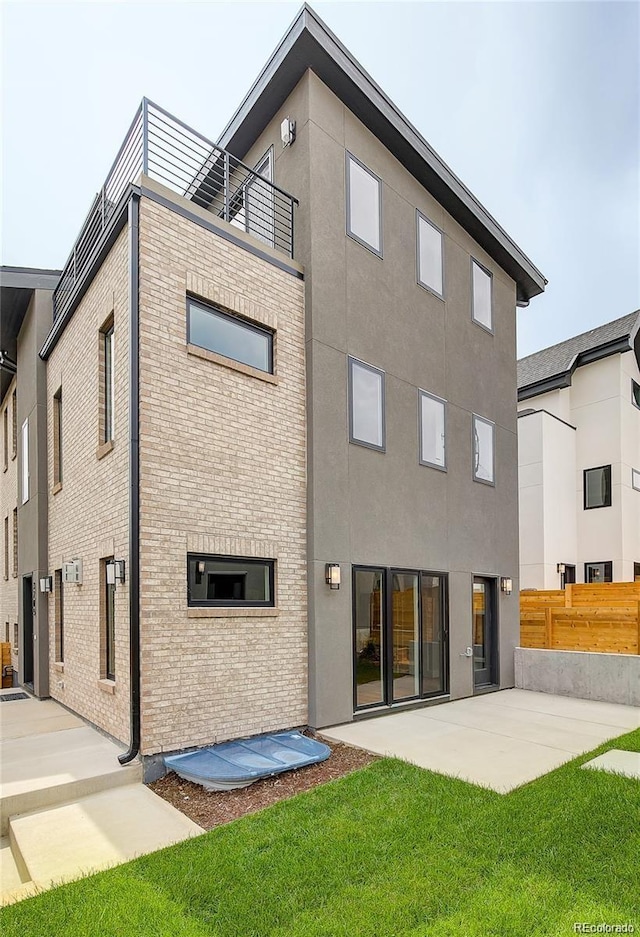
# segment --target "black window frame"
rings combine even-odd
[[[494,294],[493,273],[483,264],[471,255],[470,260],[470,285],[471,317],[472,321],[486,332],[491,335],[495,334],[494,323]],[[486,325],[475,316],[475,297],[473,272],[474,264],[489,277],[490,285],[490,326]]]
[[[275,558],[253,557],[247,557],[232,555],[211,554],[187,552],[186,564],[187,604],[189,608],[223,608],[227,609],[242,608],[276,608],[275,583],[275,570],[276,562]],[[222,600],[208,599],[197,600],[191,598],[190,567],[190,561],[213,561],[229,563],[237,562],[238,564],[267,567],[269,571],[269,585],[270,599],[266,601],[254,601],[226,599]]]
[[[444,231],[440,228],[423,213],[418,209],[416,209],[416,276],[417,284],[424,289],[441,300],[445,301],[445,273],[444,252],[445,240]],[[440,236],[440,260],[442,288],[442,292],[438,292],[434,287],[428,284],[421,279],[420,255],[420,219],[436,231]]]
[[[386,452],[386,372],[353,356],[348,356],[348,421],[349,443],[380,452]],[[381,396],[381,428],[382,444],[378,445],[354,436],[353,427],[353,401],[353,364],[355,364],[382,377],[381,385],[382,389]]]
[[[346,235],[378,257],[383,259],[383,186],[382,179],[352,153],[346,149],[345,154],[346,224]],[[377,182],[379,194],[379,216],[378,220],[379,232],[379,250],[370,244],[353,231],[351,225],[351,193],[350,170],[350,160],[356,164]]]
[[[191,295],[187,295],[186,310],[186,323],[187,343],[238,364],[243,367],[250,368],[261,373],[275,375],[275,331],[267,326],[247,319],[229,310]],[[268,352],[269,364],[268,371],[264,369],[225,354],[217,350],[197,343],[191,339],[191,308],[193,304],[208,313],[216,315],[231,321],[247,330],[268,338]]]
[[[595,510],[612,506],[612,481],[611,464],[583,469],[583,510]],[[608,494],[608,501],[602,504],[592,505],[587,505],[587,474],[588,472],[605,470],[606,487],[605,494]]]
[[[640,409],[640,385],[635,379],[631,378],[631,402],[636,408]]]
[[[588,578],[588,571],[589,567],[598,566],[604,566],[604,577],[602,582],[613,582],[613,561],[593,561],[591,562],[585,562],[584,567],[584,578],[585,584],[589,584],[595,581]]]

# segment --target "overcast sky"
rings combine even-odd
[[[518,312],[518,349],[521,356],[630,312],[640,305],[640,4],[624,2],[449,2],[349,2],[312,4],[319,15],[550,281],[546,293]],[[62,268],[96,191],[100,188],[141,98],[145,95],[215,140],[300,8],[298,3],[6,2],[1,6],[3,67],[2,263],[53,268]]]

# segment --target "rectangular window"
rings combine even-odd
[[[19,627],[17,623],[14,623],[13,630],[14,634],[13,635],[13,646],[15,651],[19,650],[18,649],[19,643]]]
[[[584,491],[584,510],[611,506],[612,502],[611,471],[611,465],[607,465],[590,469],[585,469],[583,473],[584,479],[583,485]]]
[[[471,264],[472,268],[472,320],[489,331],[493,332],[492,315],[492,274],[485,268],[472,258]]]
[[[376,368],[350,357],[349,362],[349,430],[351,442],[381,451],[385,451],[385,407],[384,372]]]
[[[62,569],[55,570],[54,579],[55,623],[55,660],[58,662],[64,662],[64,597],[62,575]]]
[[[347,212],[347,234],[378,255],[382,257],[382,184],[380,179],[348,152],[346,156]]]
[[[640,582],[640,562],[634,562],[634,581],[636,582]]]
[[[101,678],[115,681],[115,595],[116,585],[108,582],[107,571],[107,566],[114,561],[112,556],[100,560],[100,574],[101,592],[100,596],[102,633],[101,640]]]
[[[422,390],[418,390],[419,408],[420,463],[432,467],[445,471],[446,467],[446,401],[432,395]]]
[[[193,300],[188,300],[188,342],[262,371],[273,374],[273,332],[265,328],[255,325],[219,309],[203,305]]]
[[[22,453],[21,478],[22,488],[21,503],[24,504],[29,500],[29,422],[28,419],[23,422],[21,435],[22,445]]]
[[[433,292],[442,299],[443,297],[443,234],[437,227],[417,210],[417,280],[420,285]]]
[[[103,424],[102,443],[113,441],[114,437],[115,386],[114,333],[114,327],[112,323],[101,333],[102,349],[103,385],[102,391],[103,395]]]
[[[594,563],[585,563],[585,583],[612,582],[612,561]]]
[[[274,607],[274,560],[209,555],[187,554],[188,578],[188,605],[192,607]]]
[[[632,379],[631,383],[632,387],[632,402],[636,407],[640,408],[640,385],[636,381]]]
[[[8,467],[8,449],[9,445],[8,430],[8,406],[3,413],[3,468],[5,472]]]
[[[53,463],[53,480],[54,486],[62,484],[62,388],[59,388],[53,399]]]
[[[14,508],[13,513],[13,553],[12,574],[14,578],[18,576],[18,515],[17,508]]]
[[[15,459],[17,455],[17,428],[18,424],[17,413],[17,391],[14,389],[12,396],[12,459]]]
[[[7,514],[4,519],[4,579],[8,581],[9,575],[9,518]]]
[[[495,423],[473,414],[473,453],[474,463],[473,476],[474,480],[491,485],[495,485]]]
[[[640,492],[640,470],[634,469],[632,467],[632,487]]]

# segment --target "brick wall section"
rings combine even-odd
[[[141,513],[142,749],[144,754],[198,745],[307,723],[306,516],[304,306],[302,281],[143,197],[141,212]],[[276,385],[188,353],[186,339],[186,292],[276,329]],[[276,558],[276,609],[233,609],[234,615],[187,607],[187,551]]]
[[[18,666],[17,647],[14,642],[15,626],[18,622],[18,597],[19,579],[14,575],[13,524],[13,511],[17,507],[18,487],[17,465],[18,461],[13,449],[13,395],[16,385],[15,377],[11,383],[0,407],[0,641],[6,641],[6,624],[9,624],[9,640],[12,646],[12,664],[16,673]],[[8,533],[7,578],[5,580],[5,522],[8,517]],[[7,415],[7,449],[6,458],[7,468],[4,472],[5,459],[3,430],[6,411]]]
[[[49,490],[49,572],[52,577],[64,560],[80,557],[83,562],[83,584],[64,586],[64,665],[56,662],[55,595],[49,597],[51,695],[125,743],[129,737],[129,585],[118,586],[116,593],[116,682],[102,681],[99,558],[112,555],[128,560],[128,351],[129,347],[128,232],[123,229],[51,355],[47,369],[48,480]],[[114,317],[115,357],[115,442],[112,450],[98,459],[101,389],[99,330],[112,313]],[[53,495],[53,395],[62,386],[62,488]]]

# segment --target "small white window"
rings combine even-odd
[[[640,492],[640,471],[632,468],[632,487]]]
[[[473,445],[474,465],[473,474],[474,480],[491,485],[495,485],[495,423],[473,414]]]
[[[474,321],[489,331],[493,331],[492,316],[492,274],[472,258],[472,317]]]
[[[22,469],[21,473],[22,489],[22,494],[21,503],[24,504],[29,500],[29,431],[28,418],[23,422],[21,433],[22,447]]]
[[[420,463],[431,467],[446,471],[446,401],[420,390],[419,393]]]
[[[429,221],[418,211],[417,216],[417,263],[418,267],[417,278],[420,285],[433,292],[443,299],[443,233]]]
[[[385,447],[384,394],[384,372],[353,358],[349,358],[349,419],[350,441],[367,447],[384,451]]]
[[[374,252],[382,256],[381,193],[381,180],[354,158],[351,154],[347,153],[347,233]]]

